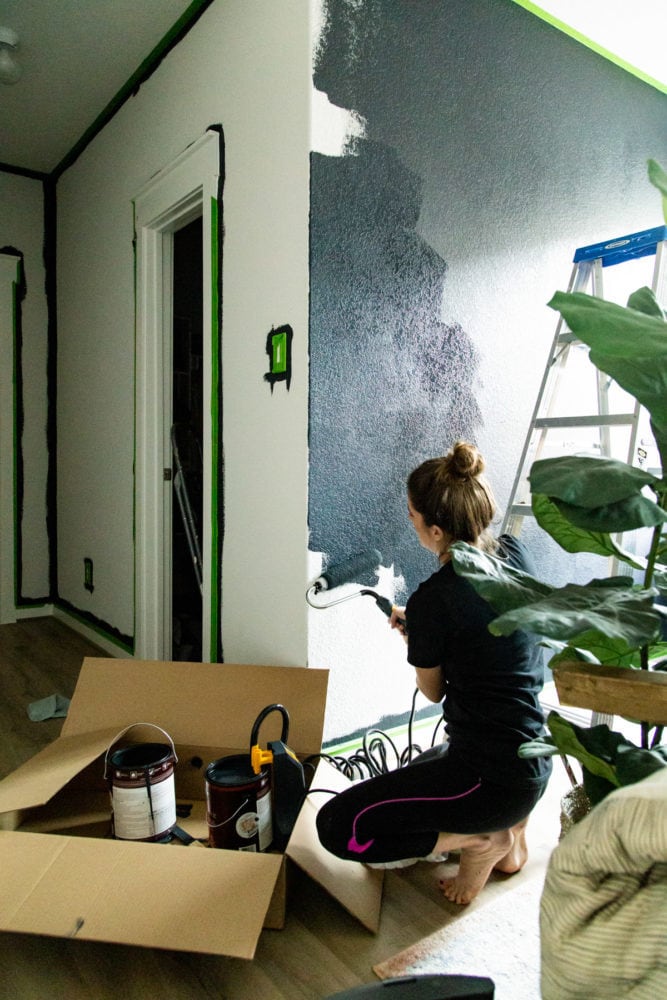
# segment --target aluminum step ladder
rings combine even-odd
[[[503,520],[502,531],[519,537],[524,518],[533,516],[528,475],[534,461],[555,455],[585,452],[621,459],[635,465],[650,467],[650,458],[643,433],[652,440],[647,414],[634,399],[622,391],[609,376],[595,368],[588,359],[588,348],[568,329],[564,319],[560,316]],[[586,292],[603,299],[603,269],[655,254],[651,287],[663,309],[667,298],[667,226],[661,226],[602,243],[577,248],[567,292]],[[570,376],[573,368],[587,373],[586,389],[577,395]],[[591,712],[591,725],[606,724],[612,727],[614,717],[605,713]],[[609,567],[610,576],[624,571],[613,558]],[[575,396],[579,412],[569,412],[570,402]]]
[[[533,516],[528,475],[533,462],[541,458],[576,452],[587,452],[620,459],[634,465],[650,465],[650,458],[639,431],[649,424],[645,412],[604,373],[597,370],[588,360],[588,348],[570,332],[564,320],[560,316],[510,495],[501,532],[519,536],[524,518]],[[663,307],[667,298],[667,226],[660,226],[612,240],[580,248],[575,251],[568,292],[586,292],[603,299],[603,269],[655,254],[651,288]],[[578,383],[571,377],[573,370],[578,380],[587,379],[580,394],[575,391]],[[576,394],[577,412],[571,412],[570,401]]]
[[[199,593],[203,595],[202,555],[196,520],[193,511],[184,468],[178,444],[178,425],[174,424],[171,429],[171,438],[174,467],[173,486],[180,512]]]

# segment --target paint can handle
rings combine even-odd
[[[105,754],[104,769],[104,779],[108,781],[108,760],[110,752],[121,738],[132,729],[137,727],[144,726],[150,727],[156,729],[166,737],[171,745],[174,758],[174,763],[178,763],[178,758],[175,750],[175,746],[172,738],[166,731],[159,726],[153,723],[141,722],[131,724],[123,729],[114,737]]]

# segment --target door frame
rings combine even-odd
[[[172,468],[170,435],[172,348],[172,233],[201,214],[203,239],[203,415],[202,608],[202,661],[209,662],[219,660],[220,630],[221,477],[219,468],[221,387],[219,301],[220,254],[219,233],[221,158],[221,132],[210,130],[155,176],[133,198],[136,253],[135,426],[135,656],[142,659],[171,659],[171,528],[172,482],[165,479],[164,470]]]
[[[16,330],[18,302],[17,290],[20,282],[21,259],[15,254],[0,253],[0,355],[3,359],[0,365],[0,624],[16,623],[16,516],[16,398]]]

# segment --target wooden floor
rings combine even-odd
[[[381,927],[377,936],[366,931],[306,875],[294,870],[285,930],[263,932],[254,961],[13,934],[0,934],[0,1000],[233,1000],[319,1000],[362,983],[377,982],[371,967],[462,916],[465,910],[445,901],[436,883],[444,867],[422,863],[411,868],[386,872]],[[57,736],[63,720],[29,721],[26,710],[29,703],[55,693],[71,696],[83,657],[106,655],[53,618],[40,618],[0,627],[0,775],[6,774]],[[558,770],[529,827],[530,866],[544,865],[559,833],[559,797],[564,788],[563,777]],[[480,906],[502,892],[509,879],[493,878],[472,906]]]

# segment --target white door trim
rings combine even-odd
[[[219,357],[217,303],[217,274],[213,274],[212,261],[218,261],[218,186],[220,170],[220,134],[210,130],[147,184],[134,197],[136,252],[136,413],[135,526],[135,656],[142,659],[170,659],[170,608],[165,557],[172,547],[166,536],[170,521],[171,483],[164,481],[163,469],[172,467],[171,448],[165,415],[171,411],[170,387],[165,384],[165,371],[171,371],[171,257],[173,232],[201,214],[203,226],[203,416],[202,619],[202,661],[217,660],[219,620],[218,595],[218,502],[218,427],[215,418],[218,408]]]

